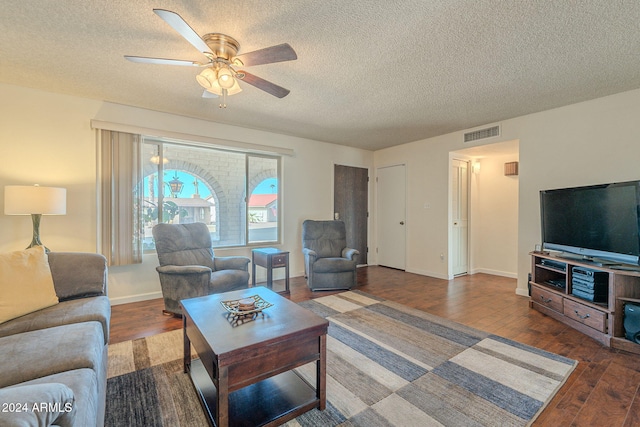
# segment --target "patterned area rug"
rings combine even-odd
[[[300,426],[522,426],[529,425],[543,409],[577,365],[576,361],[455,323],[448,320],[358,291],[351,291],[299,303],[330,321],[327,343],[327,407],[325,411],[313,410],[287,423],[289,427]],[[193,386],[187,375],[182,373],[182,330],[166,333],[110,346],[107,392],[107,426],[208,426]],[[297,371],[311,383],[315,383],[315,364],[300,367]]]

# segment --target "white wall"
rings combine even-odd
[[[477,160],[481,166],[478,174],[472,174],[471,233],[471,246],[472,272],[480,272],[516,278],[517,274],[518,212],[518,176],[504,176],[504,163],[518,161],[518,155],[509,155],[493,155]]]
[[[88,120],[99,110],[100,102],[37,91],[6,85],[0,85],[0,187],[2,207],[0,218],[0,251],[4,252],[22,249],[31,242],[32,224],[28,216],[4,216],[4,185],[27,185],[58,186],[67,188],[67,214],[63,216],[43,216],[41,223],[41,240],[48,248],[59,250],[96,252],[96,194],[95,190],[96,170],[95,137]]]
[[[95,133],[90,127],[90,119],[136,124],[140,126],[294,149],[295,157],[285,157],[283,164],[284,241],[282,247],[291,251],[293,275],[303,274],[299,225],[305,218],[331,218],[333,201],[333,164],[337,163],[373,169],[382,166],[403,163],[407,165],[407,271],[447,278],[447,260],[440,260],[440,253],[448,254],[449,153],[470,147],[462,142],[462,131],[378,151],[374,153],[326,143],[186,118],[86,99],[0,84],[0,192],[3,197],[5,185],[38,183],[42,185],[61,186],[68,188],[67,215],[43,217],[40,234],[44,243],[55,251],[96,251]],[[552,110],[503,121],[501,137],[488,142],[520,140],[520,160],[518,219],[518,294],[526,294],[530,262],[528,254],[540,240],[538,193],[541,189],[640,179],[640,119],[640,89]],[[154,269],[155,257],[146,257],[143,266],[113,268],[110,273],[110,296],[118,301],[159,295],[159,286]],[[26,246],[31,239],[31,220],[27,217],[0,215],[0,251],[18,250]],[[375,248],[374,213],[370,227],[369,245]],[[218,251],[222,255],[239,253],[249,255],[249,249]],[[375,205],[375,191],[371,191],[370,207]]]
[[[501,138],[492,138],[489,142],[519,140],[518,241],[518,282],[516,293],[527,295],[527,277],[530,267],[529,253],[540,240],[539,207],[539,193],[541,189],[640,179],[640,168],[637,163],[640,158],[640,89],[508,120],[501,122]],[[408,271],[444,278],[448,277],[447,262],[439,259],[439,253],[448,253],[448,174],[449,152],[466,148],[462,131],[377,151],[374,155],[375,167],[398,163],[407,163],[408,179],[407,266]],[[428,201],[429,209],[423,208]]]
[[[3,199],[5,185],[34,184],[67,187],[67,216],[44,217],[41,226],[41,236],[44,244],[55,251],[96,251],[96,166],[95,131],[89,126],[92,119],[255,144],[293,149],[295,154],[283,158],[283,242],[280,248],[291,251],[290,257],[292,276],[303,274],[304,267],[301,252],[301,223],[306,218],[329,219],[333,213],[333,166],[337,163],[372,169],[373,152],[316,141],[199,120],[120,105],[0,84],[0,144],[2,151],[0,158],[0,193]],[[157,261],[155,255],[146,255],[142,265],[110,268],[109,295],[113,302],[124,302],[160,296],[160,288],[155,268]],[[4,252],[22,249],[30,243],[32,226],[29,217],[0,215],[0,251]],[[248,247],[215,251],[220,255],[251,255]]]

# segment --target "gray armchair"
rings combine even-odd
[[[356,269],[359,252],[354,249],[346,247],[346,229],[343,221],[323,221],[305,220],[302,225],[303,252],[305,264],[305,275],[307,279],[308,286],[313,290],[350,289],[356,285],[357,277]]]
[[[156,268],[159,274],[165,306],[164,313],[181,315],[180,300],[240,289],[247,288],[249,277],[248,268],[249,258],[236,256],[228,257],[214,257],[210,233],[207,226],[203,223],[181,224],[168,224],[162,223],[153,227],[153,234],[160,266]]]

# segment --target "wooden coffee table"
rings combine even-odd
[[[268,426],[279,425],[315,407],[324,410],[326,405],[326,337],[328,321],[305,309],[264,287],[256,287],[243,290],[190,299],[182,300],[184,340],[184,371],[189,373],[212,425],[222,427],[230,425],[253,426]],[[235,321],[222,305],[222,301],[235,300],[256,295],[274,305],[251,317]],[[311,362],[316,362],[316,385],[311,385],[292,369]],[[200,358],[191,360],[191,344]]]

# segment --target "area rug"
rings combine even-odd
[[[325,411],[312,410],[285,424],[290,427],[303,426],[523,426],[531,424],[576,367],[576,361],[478,330],[358,291],[350,291],[299,303],[304,307],[328,319],[330,323],[327,344],[327,407]],[[182,331],[173,331],[142,339],[111,345],[109,349],[106,426],[208,426],[207,422],[189,377],[182,373]],[[309,363],[297,371],[311,383],[315,383],[315,365]]]

